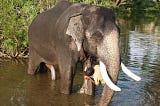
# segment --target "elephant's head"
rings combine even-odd
[[[67,29],[66,34],[72,36],[73,40],[74,40],[78,50],[79,52],[82,48],[84,52],[90,55],[97,57],[100,62],[104,63],[106,67],[105,72],[107,68],[109,75],[114,83],[116,83],[119,69],[120,62],[119,43],[119,29],[115,23],[115,18],[113,10],[110,8],[101,7],[97,6],[90,6],[86,5],[76,4],[77,8],[76,8],[79,13],[78,12],[71,15]]]
[[[60,27],[64,27],[65,31],[64,29],[65,34],[71,36],[72,40],[70,41],[72,41],[69,45],[72,50],[76,50],[80,52],[82,49],[84,53],[84,54],[88,54],[97,58],[99,62],[102,76],[107,85],[106,84],[103,91],[103,95],[107,95],[109,97],[103,96],[102,97],[102,101],[105,101],[107,104],[109,100],[110,101],[113,94],[113,90],[118,91],[122,90],[121,89],[115,85],[116,84],[118,75],[120,63],[119,36],[119,29],[115,23],[115,18],[114,11],[110,8],[103,7],[97,6],[93,6],[81,4],[75,3],[77,4],[74,4],[64,12],[61,16],[58,22],[62,24],[61,25],[65,24],[66,26],[58,26]],[[61,20],[66,20],[64,21]]]

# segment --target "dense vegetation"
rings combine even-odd
[[[56,0],[1,0],[0,3],[0,57],[27,57],[28,53],[28,40],[27,35],[28,27],[35,16],[39,13],[45,10],[54,6],[56,2]],[[150,0],[70,0],[68,1],[77,2],[81,2],[89,4],[93,4],[107,6],[111,6],[116,9],[116,10],[121,12],[130,13],[134,11],[145,11],[150,12],[155,11],[159,12],[160,8],[160,5],[159,0],[154,1]]]

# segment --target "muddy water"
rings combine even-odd
[[[154,19],[142,19],[139,21],[128,19],[123,20],[121,19],[117,22],[121,29],[121,54],[122,60],[131,70],[142,78],[141,82],[136,82],[130,78],[121,71],[119,75],[118,85],[123,90],[120,92],[116,92],[111,102],[110,106],[160,106],[160,22]],[[71,95],[64,95],[59,93],[59,80],[51,81],[50,72],[44,73],[40,73],[34,76],[27,75],[27,60],[16,61],[14,60],[4,60],[0,59],[0,106],[85,106],[92,106],[98,103],[99,98],[103,88],[102,86],[96,88],[96,96],[94,97],[88,96],[81,94],[76,93],[80,87],[82,83],[82,75],[81,71],[77,71],[74,83],[73,92]]]

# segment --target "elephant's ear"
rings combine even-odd
[[[84,33],[84,29],[81,19],[82,15],[78,14],[80,15],[75,15],[70,18],[68,26],[66,32],[66,34],[71,36],[73,39],[78,49],[78,51],[80,51],[82,46],[82,40]]]

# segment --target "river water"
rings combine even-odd
[[[121,29],[121,34],[120,38],[121,42],[121,57],[124,64],[135,73],[140,76],[142,80],[138,82],[135,81],[130,78],[121,71],[119,75],[118,86],[123,90],[120,92],[116,92],[109,106],[160,106],[160,21],[158,20],[160,17],[156,17],[142,18],[138,16],[134,18],[118,18],[117,22]],[[40,73],[34,76],[27,75],[27,60],[6,60],[0,59],[0,106],[92,106],[97,104],[100,98],[101,93],[103,88],[102,86],[96,87],[96,93],[95,97],[77,93],[77,89],[78,90],[82,84],[82,71],[77,71],[74,82],[73,91],[72,95],[64,95],[59,92],[59,79],[55,81],[51,80],[50,72],[44,73]]]

